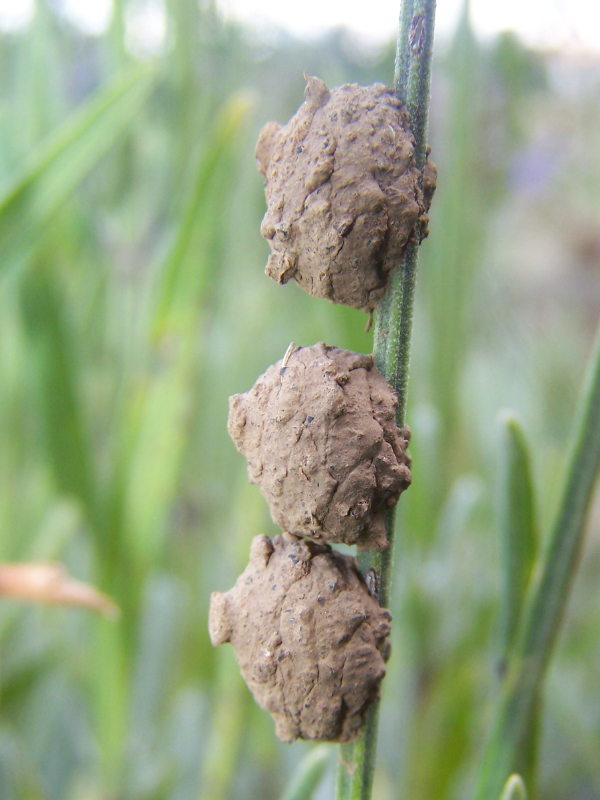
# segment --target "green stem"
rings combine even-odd
[[[398,268],[392,275],[385,295],[376,312],[373,355],[376,364],[398,395],[397,421],[399,426],[403,426],[405,417],[418,247],[418,241],[411,241],[405,250]],[[435,0],[402,0],[396,62],[395,91],[399,99],[406,103],[411,119],[412,132],[415,138],[416,164],[422,170],[425,160],[431,62],[435,16]],[[370,800],[376,752],[378,720],[378,703],[369,712],[362,734],[352,743],[341,747],[336,796],[337,800]],[[363,571],[371,569],[375,571],[379,587],[379,599],[383,606],[389,604],[395,516],[393,510],[388,513],[386,521],[390,545],[383,551],[364,550],[359,553],[358,560]]]
[[[561,500],[540,571],[527,598],[516,642],[497,707],[493,729],[484,753],[483,763],[475,794],[476,800],[482,800],[499,795],[503,784],[517,760],[524,733],[534,707],[556,639],[569,595],[584,537],[586,515],[592,498],[596,478],[600,469],[600,333],[599,329],[577,421],[574,441]]]
[[[403,103],[407,103],[408,80],[410,71],[411,55],[410,47],[408,47],[410,26],[412,22],[414,11],[414,0],[405,0],[401,3],[399,21],[399,30],[397,44],[395,68],[394,81],[394,90],[397,96]]]

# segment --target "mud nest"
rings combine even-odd
[[[249,479],[259,485],[270,507],[273,520],[285,531],[295,535],[377,549],[387,546],[384,511],[396,503],[400,494],[411,482],[410,460],[406,452],[409,435],[408,428],[399,429],[395,421],[396,395],[374,366],[372,356],[358,354],[320,343],[313,346],[296,348],[287,359],[270,367],[247,393],[231,396],[228,430],[237,448],[247,459]]]
[[[379,684],[385,673],[384,663],[389,653],[390,615],[369,592],[357,569],[355,559],[332,551],[328,546],[279,536],[272,540],[265,536],[256,536],[252,543],[249,565],[227,593],[212,593],[209,622],[212,644],[232,643],[244,678],[258,703],[273,715],[278,737],[286,742],[298,738],[348,742],[362,727],[367,708],[377,698]]]
[[[422,176],[415,164],[415,142],[408,125],[408,114],[391,89],[379,84],[363,87],[353,84],[341,86],[330,91],[320,79],[311,76],[307,81],[305,102],[285,126],[271,121],[263,129],[258,140],[256,155],[259,169],[265,177],[265,191],[268,209],[261,226],[261,233],[269,242],[271,252],[265,272],[281,284],[293,278],[310,294],[367,311],[374,308],[383,295],[390,272],[397,267],[404,248],[412,236],[421,240],[427,233],[427,210],[435,187],[436,169],[428,163]]]

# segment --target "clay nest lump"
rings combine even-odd
[[[370,594],[357,569],[355,559],[332,551],[329,547],[311,542],[259,536],[253,540],[249,565],[227,593],[212,592],[209,620],[212,644],[232,643],[243,676],[258,703],[273,715],[277,735],[286,742],[298,738],[346,742],[355,737],[362,726],[367,708],[377,698],[379,684],[385,673],[384,663],[389,653],[390,614]]]
[[[436,169],[427,161],[423,176],[415,164],[415,142],[409,127],[408,113],[390,89],[381,84],[366,86],[347,84],[331,90],[318,78],[310,76],[307,80],[306,101],[286,125],[269,122],[261,131],[256,150],[258,166],[265,179],[265,191],[268,208],[261,226],[261,233],[268,240],[271,252],[265,272],[281,284],[293,278],[310,294],[367,311],[372,310],[383,296],[390,271],[397,267],[404,248],[412,237],[420,241],[427,233],[427,212],[435,186]]]
[[[406,452],[409,435],[408,429],[397,427],[395,419],[397,399],[392,389],[375,367],[372,357],[321,344],[293,349],[285,359],[270,367],[247,393],[231,396],[228,430],[238,450],[247,458],[249,479],[258,485],[269,505],[273,519],[283,530],[296,536],[357,545],[361,548],[383,549],[387,544],[384,511],[396,503],[400,494],[411,482],[410,460]]]

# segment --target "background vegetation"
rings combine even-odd
[[[0,343],[0,543],[2,560],[62,560],[73,574],[111,594],[123,609],[120,622],[104,621],[84,611],[0,603],[0,797],[4,800],[215,800],[230,798],[278,798],[311,744],[279,745],[267,715],[255,706],[239,677],[231,648],[211,649],[205,624],[210,590],[228,588],[244,565],[252,535],[275,530],[257,488],[248,486],[243,462],[226,435],[227,396],[246,389],[289,345],[322,341],[367,352],[372,346],[363,314],[305,296],[296,286],[277,287],[262,274],[268,248],[257,233],[265,205],[252,151],[258,130],[267,119],[287,120],[302,99],[302,72],[319,75],[329,83],[392,81],[393,21],[388,49],[366,51],[341,30],[311,44],[282,36],[265,39],[219,19],[211,4],[171,0],[167,47],[146,64],[135,59],[126,45],[124,4],[118,4],[108,32],[87,38],[42,2],[25,32],[0,35]],[[475,40],[465,14],[451,40],[436,42],[430,139],[441,176],[419,277],[408,419],[413,429],[414,484],[401,503],[392,660],[383,690],[380,754],[374,796],[378,799],[442,800],[468,796],[489,722],[501,645],[498,607],[503,449],[499,410],[511,407],[525,426],[532,453],[536,528],[542,532],[553,515],[575,400],[600,309],[600,188],[600,71],[594,59],[529,51],[509,33],[485,43]],[[595,505],[580,575],[548,683],[540,756],[540,796],[547,800],[589,800],[600,796],[598,669],[600,662],[600,606],[595,600],[600,558],[600,509]],[[315,797],[331,797],[336,747],[332,748],[325,779]]]

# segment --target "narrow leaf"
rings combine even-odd
[[[539,574],[528,595],[517,639],[499,697],[493,729],[485,750],[475,794],[476,800],[486,800],[500,793],[506,775],[514,769],[527,728],[531,721],[565,610],[583,542],[586,518],[600,467],[600,332],[599,328],[588,375],[582,394],[561,500]]]
[[[506,412],[502,417],[503,431],[504,461],[501,480],[500,515],[502,586],[500,601],[500,662],[503,667],[507,662],[511,645],[514,640],[524,599],[536,556],[537,542],[534,489],[532,485],[529,451],[523,430],[515,418]]]
[[[247,96],[234,95],[218,116],[197,164],[193,184],[178,228],[159,274],[149,334],[156,340],[156,370],[151,379],[133,399],[132,405],[124,418],[128,482],[127,496],[125,500],[125,526],[136,557],[142,562],[153,558],[162,541],[161,537],[186,443],[185,430],[195,397],[192,377],[197,366],[197,335],[205,295],[215,263],[214,251],[207,247],[202,235],[212,220],[211,210],[215,203],[215,182],[230,187],[225,171],[231,173],[230,165],[239,132],[250,107]]]
[[[537,555],[538,545],[534,489],[532,479],[530,454],[524,432],[510,411],[502,414],[504,455],[501,477],[500,516],[502,588],[500,598],[500,619],[499,676],[503,675],[509,660],[521,617],[524,602]],[[534,784],[536,767],[541,704],[538,696],[533,704],[529,722],[525,727],[517,758],[512,767],[525,777],[530,787]]]
[[[65,300],[55,276],[51,271],[36,268],[25,270],[21,281],[20,302],[28,343],[32,399],[35,404],[46,450],[46,457],[52,468],[54,479],[59,490],[66,495],[73,495],[79,499],[89,513],[94,505],[95,476],[79,383],[81,366],[74,344],[75,338],[69,322]]]
[[[0,270],[13,268],[22,264],[31,254],[44,228],[71,193],[136,116],[152,85],[150,71],[138,67],[118,77],[79,109],[34,152],[30,164],[0,198]]]
[[[508,779],[504,787],[500,796],[500,800],[527,800],[527,792],[522,778],[517,774],[512,774]]]
[[[185,307],[194,306],[203,284],[203,264],[194,263],[192,270],[185,268],[195,234],[210,217],[209,213],[215,199],[209,190],[219,167],[231,158],[231,149],[251,106],[251,99],[242,93],[235,95],[227,102],[218,115],[213,128],[200,154],[196,167],[194,181],[182,213],[181,220],[163,264],[157,294],[154,324],[156,333],[162,332],[166,324],[171,321],[176,312],[177,299],[183,297]],[[195,261],[201,261],[201,256],[197,253]]]

